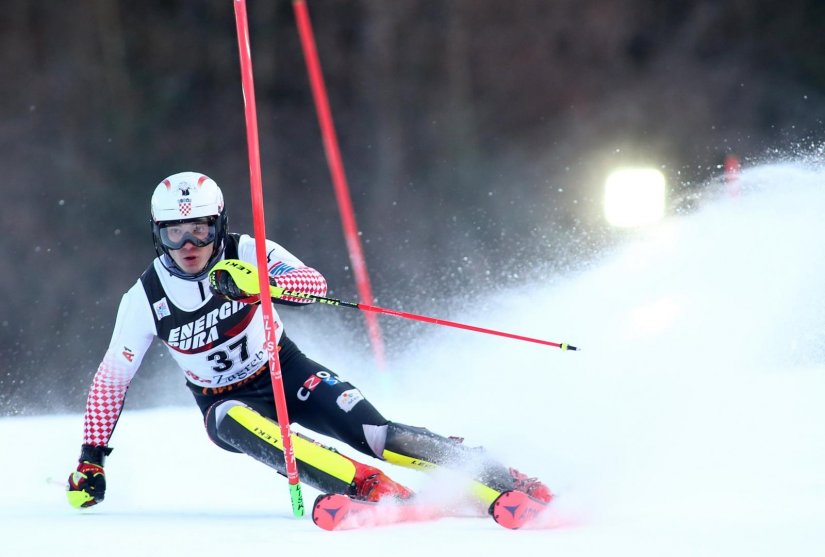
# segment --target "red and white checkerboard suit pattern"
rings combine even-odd
[[[107,356],[100,365],[94,379],[87,398],[84,426],[84,444],[99,446],[107,444],[111,436],[121,411],[132,375],[129,369],[112,360],[107,353]]]
[[[319,272],[312,268],[306,267],[289,270],[285,273],[272,276],[277,285],[288,290],[293,290],[318,296],[325,296],[327,291],[327,284],[326,280]],[[295,298],[288,296],[284,296],[283,300],[291,302],[304,303],[312,303],[312,300],[304,298]]]

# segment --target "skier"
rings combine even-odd
[[[207,434],[214,443],[225,450],[247,454],[285,475],[286,471],[269,370],[262,319],[258,316],[260,297],[241,292],[227,271],[219,272],[211,285],[207,272],[222,258],[256,262],[254,238],[228,232],[222,192],[215,182],[201,173],[183,172],[165,178],[156,188],[151,200],[151,223],[157,256],[121,300],[110,345],[94,376],[86,404],[83,441],[78,466],[68,479],[67,494],[72,507],[88,507],[105,500],[104,460],[113,450],[108,445],[123,407],[127,390],[155,336],[162,341],[180,368],[203,416]],[[286,334],[278,313],[274,312],[278,350],[290,419],[313,431],[335,438],[364,454],[404,466],[430,471],[438,466],[472,468],[472,492],[488,506],[502,491],[518,489],[543,502],[553,497],[547,486],[491,459],[482,449],[465,447],[458,439],[442,437],[424,429],[389,421],[357,389],[328,368],[309,359]],[[295,436],[293,444],[301,481],[323,492],[340,493],[368,501],[410,498],[414,493],[376,468],[301,436]],[[266,240],[267,270],[271,283],[287,289],[325,296],[327,281],[317,270],[310,268],[277,243]],[[284,296],[272,303],[298,305],[309,300]]]

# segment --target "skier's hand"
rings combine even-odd
[[[270,297],[274,300],[281,300],[284,294],[285,288],[279,286],[274,277],[269,277],[270,288]]]
[[[211,274],[210,289],[213,294],[230,300],[250,304],[256,304],[260,303],[260,296],[256,294],[252,295],[240,289],[229,272],[224,270],[216,270]]]
[[[76,508],[89,507],[101,502],[104,500],[106,485],[104,470],[102,466],[88,461],[83,461],[78,464],[77,470],[70,475],[68,479],[67,492],[67,497],[70,504]]]
[[[103,501],[106,488],[105,476],[103,467],[105,458],[111,453],[112,449],[106,446],[97,446],[85,444],[81,448],[81,452],[77,469],[68,477],[67,496],[69,502],[74,508],[88,507]]]

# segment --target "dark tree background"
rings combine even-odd
[[[426,309],[415,296],[423,291],[446,300],[468,282],[500,283],[576,267],[610,238],[601,223],[600,190],[608,168],[625,163],[656,164],[667,173],[674,198],[718,174],[723,157],[733,152],[746,164],[799,152],[822,142],[825,104],[825,3],[821,0],[511,0],[309,0],[309,6],[375,293],[382,304]],[[109,341],[118,301],[153,257],[148,221],[150,192],[162,178],[180,170],[197,170],[212,176],[225,190],[233,230],[252,231],[246,143],[233,8],[231,0],[81,0],[74,2],[5,1],[0,14],[0,165],[3,181],[1,247],[8,265],[0,276],[0,414],[82,408],[88,383]],[[355,293],[290,1],[248,0],[269,235],[328,276],[335,296],[352,300]]]

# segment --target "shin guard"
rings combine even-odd
[[[411,468],[427,471],[432,471],[440,467],[459,470],[467,470],[472,479],[471,488],[474,495],[484,504],[489,505],[503,492],[515,488],[513,478],[506,467],[493,459],[480,447],[466,447],[459,441],[438,435],[424,428],[390,422],[387,426],[386,440],[381,456],[389,462]]]
[[[273,468],[280,474],[286,476],[282,437],[279,425],[239,402],[230,406],[217,421],[217,434],[221,441]],[[350,493],[356,473],[355,463],[331,448],[324,446],[296,433],[292,439],[300,479],[304,483],[325,493]]]

